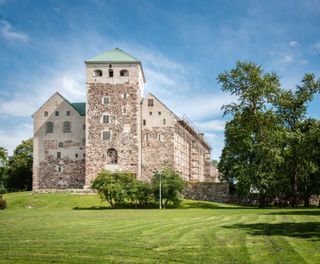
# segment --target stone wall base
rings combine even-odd
[[[203,182],[188,182],[184,194],[184,198],[188,199],[199,200],[211,201],[218,202],[229,202],[231,198],[229,194],[229,185],[225,183]]]
[[[36,189],[38,190],[33,190],[33,193],[38,194],[56,193],[66,193],[83,194],[94,194],[98,193],[94,190],[90,189]]]

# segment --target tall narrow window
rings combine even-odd
[[[46,122],[45,125],[45,132],[48,133],[53,133],[53,123],[51,122]]]
[[[127,70],[121,70],[120,73],[121,78],[122,77],[127,76],[129,76],[129,71]]]
[[[104,124],[108,124],[109,122],[109,115],[103,115],[103,122]]]
[[[66,114],[68,116],[70,116],[70,111],[67,111]]]
[[[127,93],[125,93],[127,92],[123,93],[123,98],[126,99],[127,99]]]
[[[111,137],[110,131],[103,131],[102,137],[103,139],[104,140],[108,141],[112,138]]]
[[[57,152],[57,158],[60,159],[61,157],[61,152]]]
[[[146,120],[144,118],[143,122],[143,126],[147,125],[146,124]]]
[[[166,119],[163,119],[163,125],[167,124],[166,123]]]
[[[161,114],[160,110],[158,113],[159,117]]]
[[[103,100],[102,101],[104,105],[108,105],[110,101],[110,98],[107,96],[103,97]]]
[[[109,77],[113,77],[113,70],[111,69],[109,69],[108,73],[109,71]]]
[[[48,115],[48,111],[45,111],[44,114],[45,117],[49,116]]]
[[[71,131],[71,123],[69,121],[65,121],[63,124],[63,133],[70,133]]]
[[[153,106],[154,104],[153,103],[153,99],[148,99],[148,106]]]

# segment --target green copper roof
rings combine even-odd
[[[107,52],[94,57],[85,61],[86,63],[103,62],[107,62],[118,63],[122,62],[131,63],[139,63],[141,62],[129,54],[119,48],[115,48],[110,51]]]
[[[84,102],[79,102],[77,103],[70,103],[81,116],[85,116],[86,112],[86,103]]]

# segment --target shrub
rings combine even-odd
[[[113,208],[117,207],[127,199],[130,198],[131,189],[134,184],[135,178],[133,174],[129,172],[120,172],[112,173],[111,171],[103,170],[96,178],[93,182],[91,188],[97,190],[101,198],[102,199],[107,201]]]
[[[154,188],[154,194],[155,198],[159,199],[160,177],[161,179],[161,189],[162,205],[165,209],[169,203],[174,207],[178,207],[180,205],[182,196],[186,183],[184,179],[170,166],[165,166],[162,170],[155,173],[152,179],[152,184]]]
[[[0,210],[4,209],[8,206],[7,205],[5,198],[4,200],[1,194],[0,195]]]

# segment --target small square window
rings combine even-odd
[[[59,148],[63,148],[64,144],[63,142],[59,142],[58,145]]]
[[[152,115],[152,112],[149,112],[149,115]]]
[[[160,110],[158,113],[159,117],[161,114]]]
[[[48,111],[45,111],[44,114],[45,117],[49,116],[48,115]]]
[[[153,99],[148,99],[148,106],[153,106],[154,104],[153,103]]]
[[[78,154],[75,154],[75,158],[78,158]]]
[[[70,116],[70,111],[67,111],[66,114],[68,116]]]
[[[55,116],[59,116],[59,111],[55,111]]]

